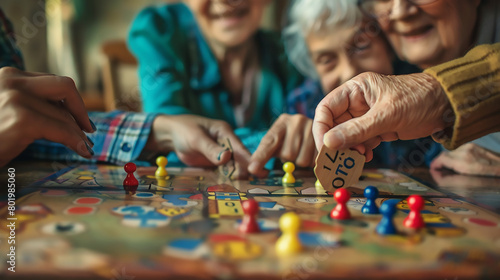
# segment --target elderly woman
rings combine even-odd
[[[499,55],[500,44],[492,44],[500,41],[500,30],[494,27],[500,24],[500,3],[489,0],[383,0],[361,0],[360,5],[361,9],[376,19],[399,56],[425,69],[425,73],[403,76],[387,76],[371,74],[360,75],[334,91],[321,102],[317,109],[313,129],[317,148],[324,143],[332,148],[349,147],[362,143],[371,143],[365,148],[370,149],[380,141],[392,141],[396,139],[411,139],[433,134],[434,138],[450,149],[454,149],[467,142],[500,130],[500,111],[498,106],[500,87]],[[500,175],[500,147],[497,133],[479,140],[476,146],[464,145],[454,154],[446,154],[437,160],[435,167],[445,166],[466,174]],[[477,44],[490,44],[474,48]]]
[[[360,73],[369,71],[385,74],[402,74],[419,71],[417,67],[412,66],[397,59],[376,22],[363,15],[357,5],[357,0],[297,0],[292,2],[289,15],[289,22],[284,32],[284,40],[288,56],[294,65],[305,75],[310,77],[312,81],[319,80],[324,93],[332,90]],[[384,143],[374,151],[374,157],[373,164],[391,166],[399,165],[403,169],[411,161],[413,166],[419,166],[430,163],[431,159],[440,151],[440,146],[429,139],[423,139],[416,141],[400,141],[389,143]],[[311,90],[302,90],[289,96],[288,103],[295,111],[313,118],[315,109],[320,100],[324,97],[322,92]],[[415,150],[419,150],[419,157],[410,159],[410,155]],[[372,155],[368,155],[369,161]]]

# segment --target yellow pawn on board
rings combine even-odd
[[[282,183],[285,184],[293,184],[296,182],[295,178],[292,173],[295,169],[295,165],[291,162],[286,162],[283,166],[283,171],[285,171],[285,174],[282,179]]]
[[[158,177],[166,177],[168,174],[167,169],[166,171],[166,166],[168,162],[167,158],[164,156],[159,156],[156,160],[156,165],[157,163],[158,167],[155,173],[155,176]]]
[[[302,250],[302,246],[299,239],[298,235],[301,224],[301,219],[295,212],[289,212],[284,214],[280,217],[279,224],[280,229],[282,232],[282,234],[278,240],[277,240],[275,249],[277,256],[281,257],[285,257],[294,255],[298,253]]]

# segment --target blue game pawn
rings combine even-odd
[[[396,205],[400,201],[396,199],[391,199],[382,203],[380,210],[383,216],[376,228],[376,232],[381,235],[385,235],[396,234],[397,232],[396,228],[393,222],[393,217],[396,211]]]
[[[367,200],[366,201],[361,210],[363,214],[378,214],[380,213],[375,201],[378,196],[379,192],[377,188],[373,186],[367,186],[364,191],[364,195]]]

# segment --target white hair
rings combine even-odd
[[[348,28],[355,27],[361,24],[363,16],[357,5],[357,0],[293,0],[289,10],[288,23],[283,32],[283,38],[287,54],[290,60],[301,73],[312,78],[319,78],[312,63],[305,38],[311,34],[319,35],[334,32],[338,28]]]

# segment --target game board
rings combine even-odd
[[[358,184],[347,189],[353,194],[348,206],[354,218],[344,221],[333,221],[327,216],[335,204],[330,194],[314,186],[316,179],[311,172],[295,172],[296,182],[292,188],[280,186],[280,172],[273,172],[267,180],[231,181],[214,171],[189,168],[167,168],[170,177],[159,180],[154,177],[155,168],[139,168],[135,173],[140,185],[134,194],[124,192],[122,185],[125,174],[123,167],[100,165],[89,166],[83,165],[63,169],[23,190],[25,195],[17,200],[16,217],[17,273],[5,274],[6,259],[0,263],[2,278],[49,279],[158,279],[186,277],[191,278],[234,278],[238,279],[265,278],[288,279],[347,278],[386,279],[392,277],[411,279],[441,279],[500,278],[500,216],[456,198],[449,197],[423,184],[392,170],[365,170]],[[363,189],[369,185],[377,186],[380,193],[377,204],[388,199],[399,199],[395,222],[400,234],[382,237],[374,232],[381,215],[363,215],[360,210],[364,202]],[[286,211],[295,211],[302,219],[302,228],[299,237],[305,249],[301,254],[288,258],[277,258],[273,247],[279,236],[278,219]],[[424,231],[410,233],[401,226],[407,211],[405,198],[411,194],[420,194],[427,200],[423,216],[427,225]],[[255,198],[261,204],[258,219],[262,232],[254,234],[241,234],[236,229],[242,216],[241,200]],[[0,249],[6,253],[8,232],[3,227],[0,231]],[[0,218],[7,218],[7,207],[0,209]]]

